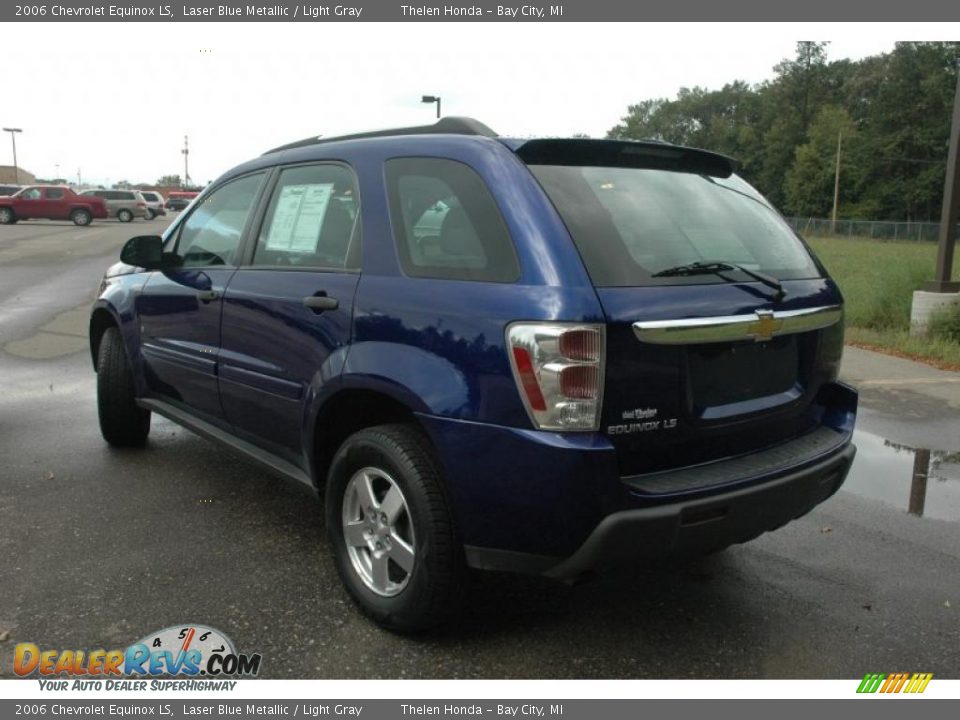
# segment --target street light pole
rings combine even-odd
[[[427,104],[434,103],[436,104],[436,117],[439,119],[441,116],[441,97],[437,96],[424,95],[422,98],[422,102]]]
[[[13,148],[13,158],[15,174],[15,184],[19,184],[19,172],[17,160],[15,138],[17,133],[21,133],[23,129],[17,128],[3,128],[3,131],[11,133],[12,144]]]

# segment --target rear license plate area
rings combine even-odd
[[[711,409],[789,393],[797,388],[800,367],[797,335],[789,335],[758,343],[713,344],[691,347],[688,351],[688,407],[695,416],[702,416]]]

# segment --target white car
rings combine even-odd
[[[165,200],[159,192],[153,191],[140,191],[146,202],[148,212],[147,219],[150,220],[159,215],[166,216]]]

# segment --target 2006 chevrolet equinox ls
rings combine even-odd
[[[719,154],[653,141],[502,138],[474,119],[447,118],[426,126],[291,143],[233,169],[208,187],[163,235],[132,238],[104,279],[89,322],[102,434],[112,446],[144,445],[154,412],[321,491],[330,543],[342,581],[363,610],[386,627],[412,631],[437,623],[457,608],[467,567],[536,573],[562,579],[661,557],[704,553],[745,541],[803,515],[838,490],[852,462],[857,393],[837,381],[843,334],[842,297],[823,267],[762,196],[736,174],[733,161]]]

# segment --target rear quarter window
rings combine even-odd
[[[515,249],[500,211],[481,177],[471,168],[461,162],[437,158],[396,158],[386,162],[386,178],[391,218],[399,260],[404,273],[411,277],[512,283],[518,279],[520,271]]]

